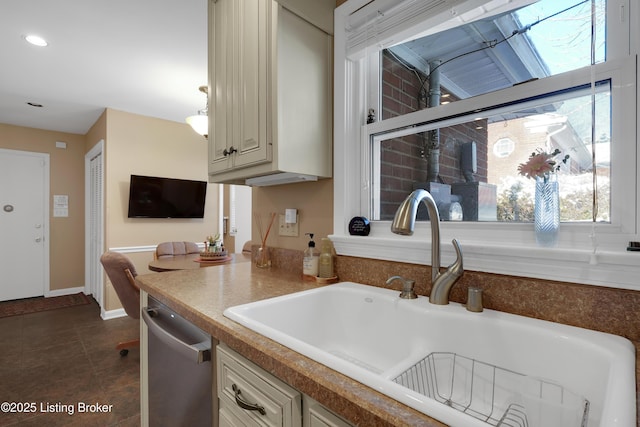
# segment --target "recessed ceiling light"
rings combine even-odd
[[[27,42],[33,45],[41,47],[44,47],[48,45],[48,42],[44,39],[43,38],[36,35],[27,35],[24,37]]]

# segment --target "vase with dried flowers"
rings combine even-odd
[[[562,163],[566,164],[569,158],[568,154],[558,160],[561,151],[557,149],[550,153],[539,149],[531,154],[528,161],[519,165],[518,170],[521,175],[536,181],[534,215],[534,225],[536,240],[539,245],[549,247],[554,246],[557,242],[560,223],[559,185],[557,179],[557,173]]]
[[[267,239],[276,216],[276,213],[271,213],[269,223],[266,229],[266,232],[263,232],[263,226],[262,219],[259,213],[254,212],[254,216],[261,240],[261,244],[256,253],[255,259],[255,263],[257,267],[262,268],[266,268],[271,266],[271,259],[268,246],[267,245]]]

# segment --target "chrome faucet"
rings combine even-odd
[[[439,305],[445,305],[449,303],[449,295],[452,287],[455,283],[463,274],[463,258],[461,249],[457,240],[453,238],[452,243],[456,252],[457,260],[448,267],[446,271],[440,273],[440,238],[439,213],[435,202],[430,193],[423,189],[417,189],[410,194],[402,203],[397,210],[391,226],[391,232],[402,235],[412,235],[415,227],[415,220],[419,203],[424,202],[428,210],[431,226],[432,242],[431,249],[432,287],[429,299],[431,303]]]

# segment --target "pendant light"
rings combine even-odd
[[[192,127],[194,131],[208,139],[208,86],[200,86],[199,89],[202,92],[207,96],[207,103],[205,108],[198,111],[196,115],[193,115],[186,118],[186,122]]]

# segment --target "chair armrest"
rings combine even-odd
[[[131,272],[130,269],[126,268],[124,271],[130,283],[133,287],[139,291],[140,289],[139,285],[137,283],[135,278]]]

